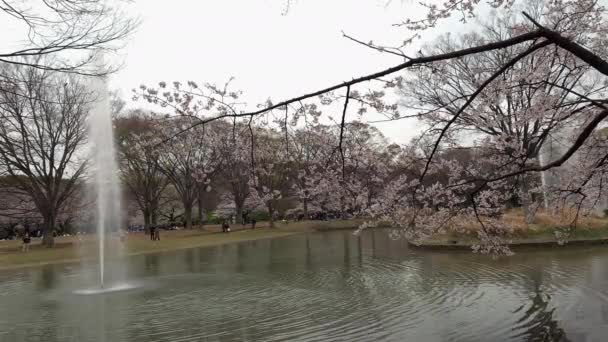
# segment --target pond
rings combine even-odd
[[[86,342],[91,341],[458,341],[605,341],[608,334],[608,246],[560,248],[518,252],[515,256],[495,259],[466,252],[434,252],[412,249],[402,240],[391,240],[386,231],[365,231],[360,237],[346,231],[305,234],[276,239],[131,257],[127,262],[131,281],[143,284],[139,289],[109,294],[82,296],[73,293],[87,268],[71,265],[56,265],[0,272],[0,341]]]

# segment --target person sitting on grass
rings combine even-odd
[[[222,226],[222,232],[224,232],[225,233],[230,231],[229,225],[227,221],[225,220],[224,219]]]

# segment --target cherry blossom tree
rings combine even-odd
[[[320,210],[316,214],[321,214],[329,212],[341,213],[345,210],[344,203],[344,190],[342,182],[342,173],[337,168],[320,165],[312,169],[313,172],[305,179],[305,184],[308,194],[308,201],[309,205]]]
[[[154,145],[157,141],[156,137],[158,133],[154,120],[161,119],[153,115],[150,115],[140,111],[133,111],[129,116],[116,119],[114,124],[116,132],[122,182],[135,200],[144,218],[144,226],[147,232],[150,226],[157,223],[161,201],[169,180],[162,171],[161,166],[158,162],[159,151]]]
[[[385,148],[389,145],[386,139],[378,129],[369,125],[358,122],[352,122],[346,125],[343,140],[343,152],[345,160],[344,176],[345,205],[354,213],[363,213],[376,201],[380,191],[384,186],[384,182],[387,176],[392,163],[391,156],[385,153]]]
[[[221,136],[222,138],[219,143],[223,164],[219,176],[228,190],[230,199],[234,203],[236,211],[236,217],[240,220],[242,217],[246,201],[250,194],[250,181],[252,177],[252,141],[248,126],[234,123],[231,125],[226,123],[222,129]]]
[[[319,125],[312,125],[314,126],[298,129],[294,132],[288,142],[289,155],[292,172],[291,179],[293,183],[292,187],[297,197],[300,201],[302,205],[302,213],[306,219],[309,217],[309,204],[315,202],[320,194],[326,191],[330,191],[331,187],[323,187],[319,185],[325,176],[323,170],[327,165],[330,160],[333,150],[333,148],[336,144],[335,135],[330,127]]]
[[[570,125],[578,112],[589,106],[588,102],[580,102],[580,96],[587,98],[605,93],[606,85],[596,73],[590,72],[590,66],[565,51],[555,48],[541,49],[531,57],[520,60],[483,91],[460,114],[459,110],[469,95],[474,92],[482,79],[486,78],[506,60],[511,59],[529,48],[529,44],[467,56],[451,61],[444,61],[429,64],[414,71],[412,76],[405,83],[404,93],[410,101],[410,108],[421,112],[420,117],[432,126],[444,126],[459,112],[451,128],[451,134],[472,134],[481,140],[491,138],[495,154],[505,155],[507,163],[524,163],[538,159],[543,144],[553,133]],[[511,12],[492,15],[490,20],[483,24],[480,32],[472,32],[456,38],[448,34],[443,36],[432,46],[425,50],[423,54],[439,54],[479,45],[488,40],[498,41],[511,38],[524,28],[529,30],[533,24],[522,20]],[[536,16],[545,26],[556,27],[561,26],[563,32],[578,36],[587,41],[594,35],[594,31],[580,31],[581,26],[589,25],[594,27],[603,24],[593,11],[584,15],[570,16],[566,13],[541,16],[550,9],[544,0],[526,4],[525,9]],[[532,222],[533,216],[530,189],[534,184],[528,175],[518,175],[517,179],[521,202],[528,222]],[[572,91],[577,92],[578,96],[573,96]]]
[[[184,210],[184,217],[187,230],[191,228],[194,205],[199,197],[199,188],[210,189],[211,181],[222,161],[218,146],[218,131],[213,129],[202,126],[196,129],[190,130],[162,144],[155,143],[161,147],[157,154],[159,168],[165,175],[180,197]],[[167,135],[171,135],[189,125],[191,119],[184,117],[177,120],[171,120],[158,124],[163,126],[160,137],[160,141],[164,141]]]
[[[315,126],[311,129],[297,130],[291,141],[290,161],[293,169],[298,171],[292,177],[292,186],[301,202],[303,210],[307,217],[307,205],[311,204],[325,211],[333,211],[358,215],[364,214],[371,205],[376,201],[396,154],[394,150],[395,146],[387,144],[386,140],[378,130],[366,124],[358,122],[352,122],[344,126],[342,150],[340,154],[338,143],[340,131],[339,127]]]
[[[255,131],[254,144],[254,164],[252,169],[253,173],[250,183],[252,200],[263,205],[267,209],[270,219],[270,226],[274,227],[274,220],[276,205],[276,201],[282,198],[289,189],[289,183],[291,171],[289,160],[289,154],[284,150],[285,146],[281,136],[277,132],[267,129]]]
[[[499,218],[514,191],[524,198],[530,189],[512,189],[513,184],[537,177],[539,173],[565,165],[589,140],[608,115],[603,87],[608,74],[605,9],[594,0],[545,1],[538,13],[523,13],[503,30],[488,37],[470,35],[466,40],[448,44],[449,49],[405,54],[402,47],[382,49],[372,44],[364,44],[373,49],[400,55],[404,62],[382,70],[278,102],[269,100],[252,110],[238,101],[238,93],[211,86],[200,89],[190,81],[187,90],[178,83],[169,91],[165,91],[166,83],[156,88],[143,87],[136,95],[153,103],[174,108],[177,115],[192,118],[191,125],[167,138],[174,139],[181,133],[223,119],[240,120],[250,127],[255,118],[265,120],[282,113],[295,119],[321,116],[321,106],[337,112],[336,104],[342,102],[341,118],[338,122],[337,149],[340,188],[361,187],[361,182],[347,180],[349,162],[346,144],[347,127],[354,115],[348,110],[354,105],[360,105],[356,115],[364,115],[369,108],[395,121],[404,117],[387,92],[392,89],[404,90],[410,80],[403,72],[431,72],[429,78],[448,99],[449,110],[434,103],[436,111],[426,115],[432,123],[429,134],[411,149],[406,150],[408,157],[418,168],[390,180],[369,210],[377,219],[390,220],[402,235],[418,237],[450,229],[461,231],[476,222],[481,242],[477,249],[483,252],[505,252],[501,242],[509,229]],[[479,0],[448,0],[429,5],[427,17],[406,19],[401,25],[422,34],[443,19],[458,13],[464,22],[477,15]],[[536,157],[544,139],[559,130],[566,121],[573,136],[561,155],[541,164]],[[456,159],[440,158],[459,144],[459,132],[472,128],[485,134],[476,137],[476,145],[469,151],[471,157],[466,165]],[[500,11],[518,10],[514,1],[494,1],[490,4]],[[459,96],[450,91],[449,76],[464,70],[465,77],[450,83],[461,88]],[[512,110],[510,115],[494,116],[506,109]],[[503,129],[500,125],[512,123],[513,128]],[[602,165],[600,159],[585,165]],[[346,207],[346,197],[341,195],[342,207]],[[427,182],[429,178],[443,179],[434,183]],[[588,156],[601,157],[602,152]],[[426,113],[415,113],[411,116],[421,116]],[[462,59],[472,62],[458,64]],[[336,171],[335,165],[328,170]]]

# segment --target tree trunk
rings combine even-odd
[[[171,222],[175,222],[176,220],[175,213],[175,209],[173,208],[171,208],[171,211],[169,215],[169,221]]]
[[[145,209],[144,211],[143,209],[144,223],[144,230],[146,234],[149,234],[150,230],[151,218],[151,214],[150,216],[149,210]]]
[[[303,208],[304,220],[308,220],[308,201],[309,200],[305,199],[303,201]]]
[[[53,214],[47,214],[49,215],[45,215],[44,222],[43,235],[42,244],[47,247],[50,248],[54,246],[54,238],[53,234],[55,226],[55,218]]]
[[[204,201],[203,199],[204,195],[200,192],[198,198],[197,202],[198,208],[198,218],[199,224],[203,224],[205,218],[204,209],[204,205],[203,207]]]
[[[235,203],[236,217],[238,221],[242,221],[243,211],[244,204],[244,200],[240,201],[235,200]]]
[[[186,225],[185,226],[186,229],[192,229],[192,213],[193,205],[191,202],[190,204],[184,205],[184,217]]]
[[[273,208],[272,203],[270,200],[267,205],[268,210],[269,214],[269,219],[270,227],[273,228],[274,228],[274,223]]]
[[[158,200],[152,200],[149,207],[150,223],[155,225],[156,224],[158,223],[158,209],[159,205],[158,204]]]
[[[530,192],[528,188],[527,180],[523,179],[520,186],[521,198],[521,205],[523,210],[524,218],[526,224],[530,224],[534,222],[535,216],[535,210],[534,210]]]
[[[158,215],[156,211],[157,210],[152,210],[150,214],[150,220],[151,224],[155,224],[154,225],[158,223]]]

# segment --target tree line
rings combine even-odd
[[[579,215],[587,215],[602,205],[607,155],[604,126],[608,111],[606,106],[608,26],[605,7],[593,0],[493,1],[491,10],[469,33],[445,34],[413,54],[404,52],[413,39],[449,16],[459,15],[465,21],[478,17],[478,0],[452,0],[429,6],[425,18],[408,18],[397,24],[413,34],[400,47],[383,47],[348,36],[354,43],[365,45],[376,53],[387,53],[403,60],[392,67],[278,102],[269,100],[253,109],[241,100],[242,92],[231,89],[230,83],[221,86],[191,81],[143,85],[134,91],[134,99],[146,101],[154,110],[116,118],[123,182],[149,224],[158,221],[159,209],[168,190],[181,204],[187,226],[191,226],[194,212],[201,213],[212,193],[234,204],[238,213],[248,207],[262,207],[272,215],[286,197],[295,198],[302,211],[331,210],[390,222],[406,237],[419,238],[444,230],[463,230],[474,221],[479,222],[480,252],[507,252],[502,242],[510,228],[499,217],[510,206],[522,206],[530,223],[538,206],[575,209],[574,226]],[[78,87],[78,74],[99,75],[91,69],[94,52],[108,48],[132,30],[132,20],[107,26],[111,11],[99,1],[58,1],[44,2],[55,15],[86,13],[104,34],[85,30],[80,20],[72,27],[83,29],[81,40],[65,26],[35,21],[35,15],[17,17],[29,25],[36,24],[63,39],[36,41],[40,47],[15,51],[0,59],[2,71],[2,169],[13,190],[30,197],[49,234],[85,172],[86,162],[73,162],[83,155],[75,152],[82,144],[81,117],[91,100],[84,87]],[[426,127],[410,144],[395,147],[364,121],[372,111],[395,123],[406,118],[417,117]],[[93,53],[81,60],[48,58],[63,51],[82,49]],[[18,7],[1,8],[5,14],[27,13]]]

